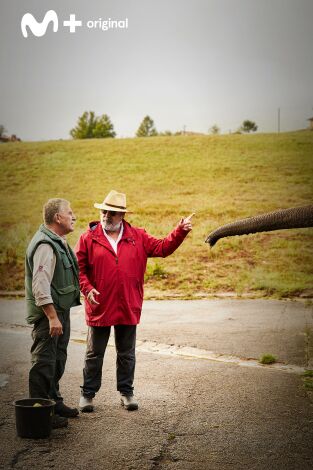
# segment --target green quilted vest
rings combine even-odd
[[[73,306],[80,304],[80,295],[78,273],[78,266],[76,258],[73,252],[69,246],[65,246],[59,237],[42,224],[31,241],[27,249],[25,267],[25,283],[27,311],[27,322],[32,324],[45,315],[41,307],[36,306],[34,297],[32,292],[33,258],[35,252],[38,246],[43,243],[47,243],[53,248],[56,259],[56,264],[51,286],[51,293],[55,309],[62,312],[67,311]]]

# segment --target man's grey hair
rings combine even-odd
[[[46,225],[50,225],[54,222],[54,218],[56,214],[60,212],[65,206],[70,205],[69,201],[66,200],[61,198],[53,198],[51,199],[50,199],[44,204],[43,209],[43,216],[44,222]]]

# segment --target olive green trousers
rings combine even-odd
[[[49,334],[49,322],[46,316],[39,320],[35,323],[32,332],[33,343],[31,349],[31,356],[32,366],[29,373],[29,395],[33,398],[45,398],[59,401],[63,400],[59,390],[59,382],[64,372],[67,358],[67,348],[70,336],[70,318],[69,311],[62,313],[58,312],[58,316],[63,328],[63,334],[52,338]]]

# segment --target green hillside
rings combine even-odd
[[[181,217],[196,211],[193,231],[175,254],[166,259],[149,260],[147,275],[146,298],[199,298],[218,293],[233,293],[280,297],[312,294],[313,262],[313,229],[290,230],[223,239],[212,250],[204,242],[206,235],[218,226],[236,219],[277,209],[313,203],[313,132],[301,131],[283,134],[208,136],[179,136],[132,139],[39,142],[33,143],[10,143],[0,145],[1,177],[1,283],[0,290],[23,289],[23,260],[26,244],[41,221],[42,204],[50,197],[64,197],[70,200],[78,219],[75,232],[69,238],[73,245],[90,220],[98,220],[98,211],[92,207],[94,202],[101,202],[111,188],[127,193],[128,207],[135,212],[127,217],[131,224],[143,227],[154,236],[163,237],[174,227]]]

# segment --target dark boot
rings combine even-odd
[[[61,417],[72,418],[78,416],[79,412],[77,408],[71,408],[67,406],[62,402],[64,401],[60,401],[56,403],[54,413],[55,411],[55,415],[57,415]]]
[[[51,419],[52,424],[52,428],[54,429],[66,427],[68,426],[68,419],[64,417],[62,417],[58,415],[53,415]]]

